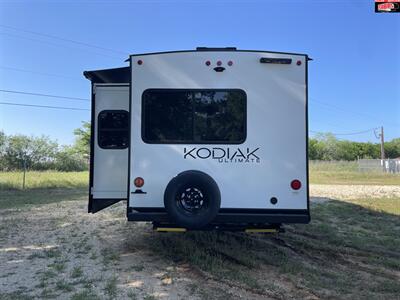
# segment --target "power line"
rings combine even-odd
[[[35,74],[46,76],[55,77],[65,78],[66,79],[79,80],[78,77],[67,76],[58,74],[48,73],[39,72],[25,69],[17,68],[12,67],[0,66],[0,69],[12,70],[13,71],[21,72]],[[80,78],[83,79],[83,78],[84,77]]]
[[[62,45],[55,43],[38,39],[21,36],[9,33],[1,32],[0,33],[0,34],[17,38],[22,39],[24,39],[37,42],[46,44],[54,46],[63,48],[67,48],[79,50],[84,51],[95,54],[110,58],[121,60],[121,57],[118,57],[114,55],[111,55],[103,53],[99,53],[95,51],[89,49],[85,49],[73,47]]]
[[[360,131],[348,133],[332,133],[335,135],[356,135],[365,133],[373,131],[376,128],[371,128],[371,129]]]
[[[66,110],[85,111],[90,111],[90,109],[77,108],[67,107],[51,106],[41,105],[25,104],[21,104],[6,102],[0,102],[0,105],[20,106],[29,107],[43,108],[54,109]],[[323,132],[311,130],[309,130],[309,132],[317,134],[324,133],[329,133],[336,136],[337,135],[356,135],[366,133],[376,129],[377,128],[371,128],[371,129],[360,131],[348,133],[341,133]]]
[[[45,94],[37,93],[25,92],[21,91],[9,90],[4,90],[0,89],[0,92],[11,93],[28,95],[37,96],[49,97],[53,98],[57,98],[73,100],[84,101],[90,101],[90,100],[86,98],[70,97],[54,95]]]
[[[321,124],[325,126],[329,126],[329,128],[335,128],[336,131],[336,127],[339,130],[347,130],[348,127],[339,123],[332,123],[325,120],[321,121],[322,120],[316,120],[310,117],[309,118],[309,124],[311,124],[316,123]],[[310,125],[310,127],[314,127],[312,126]]]
[[[68,107],[50,106],[41,105],[25,104],[21,104],[6,102],[0,102],[1,105],[19,106],[31,107],[44,108],[57,109],[66,110],[83,111],[90,111],[89,109],[77,108]]]
[[[345,133],[338,133],[328,132],[324,132],[309,130],[310,132],[318,134],[321,133],[329,133],[336,136],[337,135],[357,135],[365,133],[370,132],[376,129],[377,128],[372,128],[370,129],[361,131]]]
[[[113,49],[100,46],[94,45],[87,43],[70,39],[65,38],[53,35],[47,34],[29,30],[17,28],[11,26],[5,25],[0,24],[0,27],[7,28],[13,30],[22,32],[41,36],[49,38],[56,39],[61,41],[68,42],[89,47],[112,52],[120,54],[129,55],[127,52]]]
[[[323,102],[315,99],[315,98],[310,97],[310,101],[321,105],[327,106],[327,108],[333,109],[339,111],[345,112],[351,114],[359,116],[357,117],[362,117],[365,119],[374,119],[381,122],[383,121],[381,120],[375,116],[359,112],[352,111],[344,108],[342,108],[336,105],[331,105],[333,104]],[[397,123],[387,122],[386,121],[383,123],[390,124],[393,126],[399,127],[400,125],[400,124]]]

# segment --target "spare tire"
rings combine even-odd
[[[181,173],[172,179],[167,186],[164,195],[164,204],[171,221],[182,227],[190,229],[199,229],[212,222],[218,213],[221,203],[221,198],[219,189],[217,183],[210,176],[203,172],[194,170],[190,170]]]

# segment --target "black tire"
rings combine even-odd
[[[214,220],[220,208],[221,200],[220,192],[217,183],[208,175],[200,171],[190,170],[181,173],[172,179],[167,186],[164,195],[164,204],[171,221],[182,227],[190,229],[199,229],[205,226]]]

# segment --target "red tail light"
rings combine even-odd
[[[141,188],[144,184],[144,179],[140,177],[136,177],[134,180],[134,184],[137,188]]]
[[[298,180],[296,179],[292,181],[291,184],[291,188],[294,190],[299,190],[301,187],[301,182]]]

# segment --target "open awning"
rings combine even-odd
[[[123,67],[121,68],[106,69],[100,70],[89,71],[85,71],[84,70],[83,75],[93,83],[129,83],[130,85],[131,78],[130,67]]]

